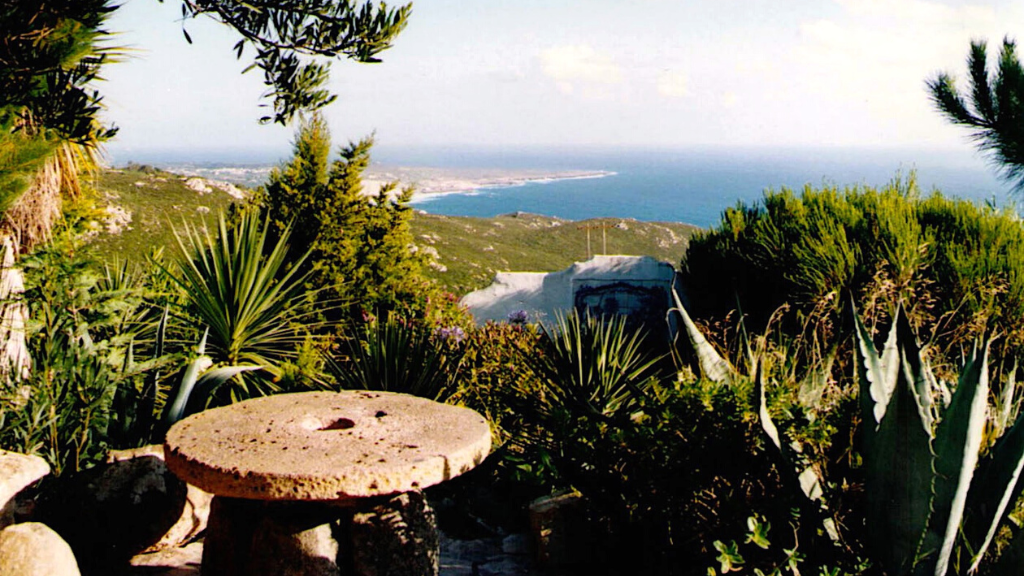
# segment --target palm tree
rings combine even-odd
[[[973,41],[967,60],[970,77],[970,91],[966,96],[960,93],[952,76],[943,72],[926,82],[932,99],[941,113],[954,124],[973,128],[972,138],[981,150],[987,152],[998,166],[1004,178],[1013,184],[1015,191],[1024,193],[1024,71],[1017,56],[1015,42],[1009,38],[1004,38],[997,69],[990,75],[987,68],[987,51],[985,41]]]
[[[119,55],[119,49],[105,44],[110,35],[102,26],[116,7],[111,0],[29,0],[4,4],[0,9],[0,30],[4,30],[4,41],[0,43],[0,212],[3,216],[3,228],[14,236],[24,250],[48,237],[51,226],[59,216],[62,196],[77,196],[80,192],[79,173],[95,166],[99,143],[113,135],[116,129],[102,127],[97,118],[102,98],[87,86],[98,77],[100,66]]]

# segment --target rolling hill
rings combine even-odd
[[[426,272],[453,293],[460,294],[486,286],[497,271],[554,271],[588,258],[587,233],[590,226],[590,253],[649,255],[676,264],[680,261],[689,237],[697,228],[688,224],[643,222],[629,219],[606,218],[578,221],[521,213],[485,218],[443,216],[417,211],[411,224],[418,249],[425,251],[432,261]],[[217,213],[237,201],[240,189],[197,178],[182,176],[142,166],[133,166],[127,169],[102,171],[95,185],[106,202],[131,216],[126,228],[117,234],[102,232],[90,243],[90,249],[101,259],[124,258],[139,259],[162,245],[170,254],[176,251],[173,229],[187,222],[191,225],[214,224]]]

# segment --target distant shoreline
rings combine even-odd
[[[617,175],[615,171],[601,170],[550,170],[497,168],[493,169],[385,166],[370,166],[364,175],[363,186],[365,195],[376,195],[382,186],[397,181],[399,189],[409,186],[414,188],[413,203],[426,202],[433,198],[451,194],[472,194],[481,190],[510,188],[532,184],[542,184],[562,181],[601,178]],[[188,164],[158,163],[159,168],[187,176],[199,177],[216,182],[223,182],[255,188],[265,182],[272,166],[242,166],[200,167]]]
[[[471,180],[436,180],[425,183],[419,183],[415,185],[415,191],[412,203],[428,202],[432,199],[437,197],[454,194],[472,194],[482,190],[501,189],[517,187],[532,184],[543,184],[560,181],[594,179],[618,175],[613,171],[605,171],[579,171],[557,172],[532,176],[509,176]]]

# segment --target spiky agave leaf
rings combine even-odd
[[[864,456],[866,475],[865,488],[868,494],[867,519],[870,541],[878,556],[879,563],[887,573],[896,574],[904,573],[913,567],[916,554],[930,514],[932,475],[931,431],[926,427],[914,382],[916,377],[907,370],[899,370],[896,385],[874,437]],[[918,351],[901,346],[901,359]]]
[[[988,392],[988,345],[981,352],[975,351],[961,375],[950,405],[936,429],[934,446],[935,450],[932,515],[920,552],[926,558],[926,565],[934,564],[933,575],[940,576],[947,574],[966,505],[969,491],[978,461],[986,420]]]
[[[963,531],[965,539],[972,554],[970,572],[975,572],[988,548],[991,544],[1000,525],[1004,521],[1012,503],[1017,501],[1023,488],[1020,481],[1024,465],[1024,417],[1018,417],[1008,431],[999,438],[986,458],[980,462],[968,496]],[[1015,375],[1011,372],[1010,381],[1004,389],[1004,402],[1012,398],[1012,390],[1015,386]],[[1015,361],[1014,372],[1018,369]]]
[[[860,387],[860,396],[866,437],[870,440],[878,429],[885,414],[897,382],[899,367],[899,354],[897,344],[897,326],[902,313],[898,307],[881,355],[878,353],[870,334],[860,318],[855,305],[851,302],[856,328],[855,333],[857,350],[860,360],[857,364]]]
[[[707,340],[693,321],[686,310],[677,292],[672,288],[672,294],[675,305],[674,311],[680,314],[684,327],[691,345],[697,355],[699,366],[705,377],[715,382],[729,382],[736,376],[736,372],[733,368],[715,349]]]
[[[1017,385],[1016,376],[1018,369],[1018,363],[1015,358],[1013,369],[1009,372],[999,397],[997,415],[993,424],[997,436],[1001,436],[1007,430],[1010,425],[1011,420],[1015,419],[1014,413],[1015,409],[1014,399],[1016,395]]]

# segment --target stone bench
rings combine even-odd
[[[230,575],[310,574],[337,575],[362,572],[355,565],[371,551],[360,550],[360,538],[353,534],[352,518],[383,504],[430,512],[419,491],[470,470],[482,461],[491,448],[488,421],[473,411],[402,394],[360,391],[285,394],[255,399],[198,413],[174,425],[166,436],[165,455],[168,468],[185,481],[215,495],[204,547],[202,566],[203,574]],[[432,568],[412,558],[396,559],[394,571],[378,565],[371,570],[377,573],[436,574],[437,538],[431,515],[428,524],[433,537],[422,554],[433,557]],[[397,541],[409,540],[410,535],[399,534]]]

